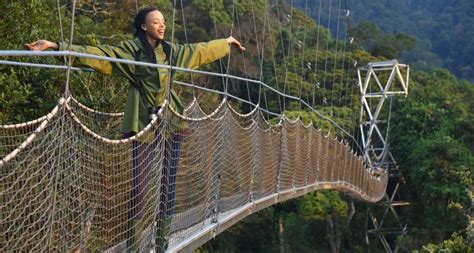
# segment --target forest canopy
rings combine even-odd
[[[474,28],[474,2],[470,0],[402,0],[398,1],[382,0],[359,0],[355,1],[342,1],[348,5],[343,5],[344,9],[350,9],[351,27],[357,27],[371,21],[373,25],[379,27],[380,30],[393,35],[403,33],[414,37],[417,42],[414,48],[402,56],[404,62],[412,64],[416,69],[430,70],[441,67],[448,69],[459,78],[474,81]],[[328,1],[324,1],[322,19],[323,25],[327,26],[327,20]],[[318,17],[318,7],[312,4],[308,12],[314,18]],[[294,0],[300,8],[304,8],[307,0]],[[332,1],[334,10],[341,1]],[[359,34],[350,34],[354,36],[364,36]],[[331,28],[334,34],[335,29]]]

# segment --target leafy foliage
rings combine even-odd
[[[430,244],[423,246],[421,250],[416,252],[424,253],[435,252],[440,252],[444,251],[460,253],[470,253],[474,252],[474,240],[473,236],[474,236],[473,231],[470,231],[471,234],[466,234],[470,232],[466,230],[466,233],[454,233],[449,239],[442,242],[438,244]],[[464,238],[468,236],[472,238]]]
[[[392,130],[392,145],[395,157],[403,158],[398,160],[407,181],[408,188],[413,199],[412,210],[406,218],[409,222],[410,232],[408,236],[412,238],[410,247],[416,248],[428,241],[440,242],[448,237],[452,232],[464,229],[469,221],[468,213],[471,203],[470,191],[472,191],[474,168],[473,148],[474,144],[470,135],[472,131],[472,125],[466,126],[466,122],[473,122],[473,108],[471,100],[474,94],[474,86],[468,82],[459,81],[446,70],[438,70],[432,73],[425,73],[421,72],[414,76],[410,96],[398,101],[395,108]]]
[[[373,55],[378,56],[382,56],[388,59],[400,59],[403,53],[410,50],[414,48],[416,44],[416,40],[411,36],[404,33],[398,33],[395,35],[389,34],[382,32],[378,26],[374,23],[367,21],[363,21],[349,31],[349,32],[354,38],[356,42],[355,43],[369,52]]]
[[[59,72],[36,69],[27,70],[23,68],[14,67],[10,67],[6,65],[0,65],[0,124],[15,123],[30,119],[36,118],[43,115],[54,107],[55,102],[61,93],[62,78]],[[8,1],[1,1],[0,8],[1,15],[9,14],[9,18],[15,20],[19,20],[27,16],[32,18],[27,22],[0,22],[0,44],[2,49],[21,49],[23,44],[28,41],[34,40],[38,35],[47,36],[57,36],[58,32],[49,28],[55,25],[55,20],[47,11],[45,15],[41,12],[47,10],[40,1],[30,1],[26,8],[20,3]],[[38,62],[38,59],[33,59],[32,62]],[[41,105],[39,108],[31,105]]]

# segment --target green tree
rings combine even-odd
[[[14,67],[2,64],[0,67],[0,124],[6,124],[23,122],[37,118],[44,115],[53,108],[63,91],[61,86],[64,84],[62,71],[41,69],[37,68]],[[0,16],[2,20],[0,23],[0,49],[5,50],[10,49],[23,49],[23,44],[34,40],[41,36],[49,36],[57,39],[59,36],[59,30],[50,28],[56,26],[58,20],[57,13],[46,4],[41,1],[0,1]],[[53,59],[43,59],[29,58],[28,61],[36,63],[58,63]],[[1,60],[25,61],[25,58],[5,58]],[[29,22],[18,22],[25,17],[29,17]]]
[[[465,232],[459,233],[454,233],[449,239],[445,240],[441,243],[437,244],[429,244],[422,247],[421,250],[415,252],[423,253],[440,252],[464,253],[474,253],[474,230],[468,231],[467,229]]]
[[[305,220],[309,222],[325,220],[327,227],[327,232],[326,237],[330,245],[331,251],[332,253],[340,252],[341,248],[341,242],[344,229],[347,229],[347,221],[345,220],[348,216],[348,206],[347,202],[340,198],[339,193],[334,191],[318,191],[312,194],[308,194],[303,197],[298,207],[298,211],[303,218]]]
[[[404,33],[398,33],[394,35],[382,32],[376,24],[369,21],[365,21],[360,23],[349,31],[349,34],[354,38],[357,45],[368,51],[375,56],[382,56],[388,59],[400,59],[403,53],[412,49],[415,48],[416,40],[414,37]]]
[[[471,137],[466,138],[465,126],[471,130],[472,126],[466,126],[466,122],[472,122],[474,115],[472,102],[464,103],[467,98],[473,98],[474,86],[458,80],[446,70],[438,70],[431,73],[417,73],[413,79],[411,93],[407,98],[399,99],[396,103],[392,121],[391,135],[393,152],[406,179],[407,187],[412,198],[411,210],[406,218],[409,223],[408,245],[412,248],[417,248],[428,242],[439,243],[448,238],[451,233],[464,229],[468,223],[468,210],[471,204],[471,198],[469,192],[473,186],[474,162],[472,141]]]

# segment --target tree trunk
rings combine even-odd
[[[279,243],[280,253],[284,253],[284,241],[283,237],[284,229],[282,217],[280,217],[279,220]]]
[[[333,220],[331,216],[332,215],[328,215],[326,219],[327,223],[327,234],[331,250],[332,253],[339,253],[339,251],[340,239],[338,242]]]

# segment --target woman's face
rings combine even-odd
[[[148,13],[147,18],[146,16],[145,24],[142,25],[142,29],[145,30],[146,33],[149,39],[156,40],[163,40],[166,28],[164,17],[160,11],[156,10]]]

